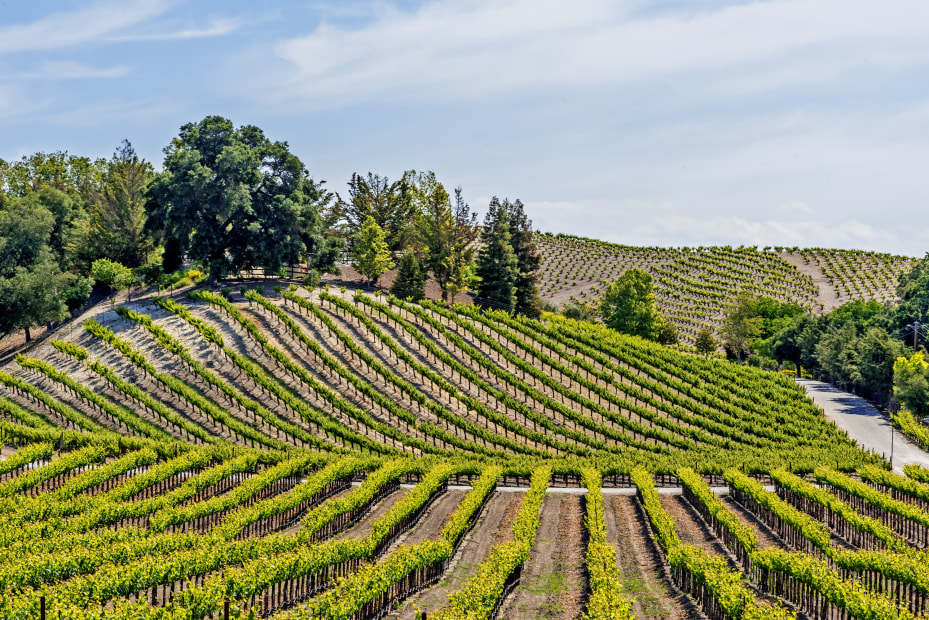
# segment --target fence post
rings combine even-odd
[[[224,602],[224,620],[229,620],[230,614],[230,604],[228,599],[227,598]]]
[[[46,600],[44,595],[40,597],[40,620],[46,620]]]

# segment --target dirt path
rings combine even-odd
[[[623,593],[635,599],[634,612],[639,620],[655,620],[660,619],[679,620],[703,617],[690,600],[673,589],[664,575],[663,562],[656,544],[650,539],[645,524],[646,517],[633,496],[616,495],[606,498],[606,512],[607,540],[616,548],[621,584]]]
[[[517,620],[531,620],[539,618],[555,618],[569,620],[578,617],[582,610],[582,593],[585,588],[583,530],[583,505],[580,495],[548,495],[544,500],[537,537],[524,570],[521,581],[500,610],[500,617]]]
[[[826,314],[846,301],[841,299],[838,292],[817,264],[807,264],[800,253],[782,253],[779,254],[779,258],[797,269],[798,271],[811,277],[819,290],[817,301],[823,304],[823,312]]]
[[[284,529],[277,531],[283,535],[293,535],[302,529],[302,520],[309,511],[302,513],[295,523]],[[353,486],[348,486],[350,487],[341,490],[325,500],[320,506],[329,502],[341,500],[347,497],[350,493],[357,488]],[[318,506],[311,509],[312,510],[318,507]]]
[[[522,502],[524,494],[496,492],[487,503],[477,523],[461,544],[444,578],[437,584],[407,599],[398,610],[393,611],[385,617],[393,619],[415,620],[417,609],[430,615],[446,605],[450,594],[459,590],[473,573],[494,545],[507,540],[512,536],[512,522]]]
[[[443,527],[451,515],[457,508],[467,491],[459,490],[448,490],[434,501],[417,523],[398,543],[404,545],[410,545],[419,543],[429,539],[435,539],[439,537]]]
[[[728,560],[728,551],[705,524],[693,508],[682,495],[661,495],[661,503],[664,508],[676,522],[676,530],[681,541],[685,544],[690,544],[701,548],[711,554],[724,555]]]
[[[382,499],[366,514],[363,516],[361,521],[339,535],[335,538],[344,540],[353,539],[360,539],[371,532],[371,524],[386,513],[392,506],[410,491],[402,488]]]
[[[729,495],[724,495],[719,498],[740,521],[743,524],[753,529],[758,540],[759,546],[763,549],[773,547],[784,549],[790,548],[766,525],[751,512],[735,501]]]

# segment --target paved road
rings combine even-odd
[[[880,412],[864,399],[838,389],[826,383],[805,379],[797,379],[817,405],[824,409],[827,418],[834,421],[862,446],[884,456],[889,460],[893,449],[893,466],[895,471],[900,472],[905,464],[918,464],[929,469],[929,453],[921,449],[896,429],[891,427],[887,416]]]

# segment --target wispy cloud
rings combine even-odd
[[[65,48],[89,42],[136,25],[161,14],[168,9],[170,3],[163,0],[134,0],[130,1],[97,3],[89,7],[74,11],[53,15],[29,24],[20,24],[0,28],[0,54]]]
[[[373,20],[363,27],[351,29],[324,24],[308,35],[278,43],[276,54],[293,65],[293,72],[282,90],[314,102],[338,104],[349,100],[412,100],[475,97],[530,88],[605,86],[676,77],[688,79],[725,69],[701,88],[719,81],[756,92],[785,83],[802,84],[833,77],[865,62],[880,62],[881,54],[868,59],[846,54],[862,42],[884,41],[894,63],[907,62],[906,45],[919,46],[929,32],[929,4],[921,0],[889,0],[883,3],[850,3],[839,0],[774,0],[650,16],[635,1],[589,0],[567,3],[556,0],[436,0],[412,12],[382,6]],[[812,61],[813,77],[803,67]],[[925,62],[921,54],[908,62]]]
[[[38,72],[27,74],[23,77],[63,79],[82,79],[115,78],[122,77],[128,74],[130,67],[122,65],[104,68],[98,68],[75,62],[67,61],[49,61],[42,64]]]
[[[177,40],[203,38],[222,36],[229,34],[240,28],[245,22],[239,19],[214,19],[205,27],[174,30],[168,30],[164,32],[148,34],[144,33],[107,37],[108,41],[148,41]]]

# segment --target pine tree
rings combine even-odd
[[[383,230],[372,217],[368,215],[359,233],[359,239],[353,250],[354,258],[352,265],[360,273],[376,284],[381,275],[392,269],[394,265],[392,261]]]
[[[398,267],[398,271],[397,276],[390,290],[390,293],[401,299],[411,298],[415,301],[422,300],[425,296],[425,281],[426,277],[414,252],[410,251],[401,257]]]
[[[485,217],[481,240],[482,246],[478,254],[476,274],[480,279],[478,290],[479,303],[495,308],[513,312],[516,305],[516,284],[518,276],[518,259],[511,242],[507,209],[495,196],[490,203],[488,212]]]
[[[391,183],[387,177],[369,172],[366,177],[354,173],[349,183],[349,200],[345,201],[339,196],[333,217],[345,219],[350,236],[360,235],[367,218],[371,216],[384,232],[387,245],[391,251],[398,252],[406,246],[415,220],[415,206],[410,185],[413,172],[405,174],[401,180]]]
[[[517,271],[515,312],[533,318],[538,318],[541,313],[542,303],[538,288],[540,273],[541,258],[533,238],[532,224],[526,215],[521,201],[517,199],[512,205],[506,200],[503,204],[508,213],[511,241],[518,263]]]

